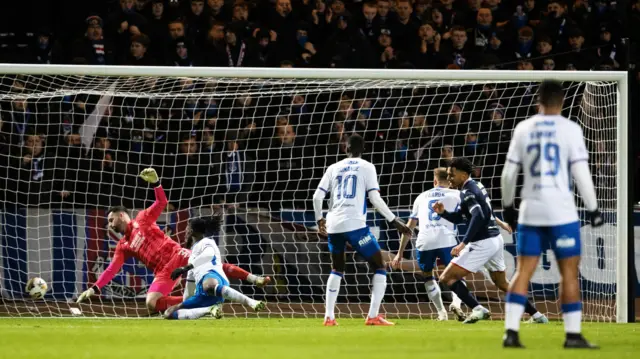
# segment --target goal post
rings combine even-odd
[[[12,101],[19,99],[35,105],[32,114],[41,120],[62,112],[61,96],[86,96],[87,112],[75,117],[75,126],[95,127],[118,106],[119,125],[132,129],[122,168],[128,177],[135,176],[130,169],[158,158],[177,179],[170,191],[180,193],[188,203],[176,203],[166,222],[176,221],[175,230],[180,231],[187,217],[212,203],[206,201],[225,191],[224,200],[241,204],[227,210],[243,216],[228,215],[220,250],[246,269],[268,273],[282,267],[283,278],[267,296],[279,305],[269,315],[316,315],[321,312],[322,300],[314,289],[323,287],[326,277],[323,239],[316,236],[307,216],[312,209],[307,203],[288,211],[288,193],[292,193],[291,203],[302,202],[312,193],[315,177],[340,154],[341,137],[336,140],[337,154],[308,149],[311,139],[330,139],[349,131],[357,132],[359,111],[368,119],[376,118],[374,133],[401,131],[405,118],[423,116],[426,124],[434,127],[459,102],[461,112],[482,117],[489,111],[496,111],[516,122],[530,114],[536,83],[549,78],[567,83],[572,97],[569,113],[586,128],[586,139],[616,164],[603,172],[604,183],[600,193],[610,196],[602,209],[610,225],[582,241],[597,241],[588,252],[598,257],[588,263],[615,262],[615,270],[597,272],[608,278],[589,282],[585,300],[592,303],[585,313],[587,320],[627,322],[634,319],[628,299],[633,298],[627,279],[636,269],[627,251],[629,241],[633,241],[629,217],[628,178],[632,163],[629,151],[628,86],[626,72],[503,71],[483,70],[455,71],[411,70],[158,67],[0,64],[0,102],[9,103],[2,114],[4,124],[15,122]],[[241,189],[229,197],[235,176],[217,181],[214,185],[194,179],[199,173],[182,172],[182,165],[170,157],[179,153],[182,142],[170,130],[163,132],[163,153],[146,138],[148,116],[185,116],[191,121],[197,112],[204,116],[223,110],[232,115],[217,124],[226,132],[244,130],[230,122],[256,117],[268,124],[258,129],[265,136],[243,140],[260,142],[249,157],[240,159],[242,181],[251,182],[251,190]],[[481,122],[473,133],[457,126],[456,141],[447,144],[446,133],[434,134],[413,149],[422,162],[407,160],[408,146],[399,134],[383,139],[398,146],[374,147],[373,151],[384,163],[380,174],[392,206],[399,215],[409,211],[405,198],[413,200],[431,179],[420,173],[427,162],[430,171],[438,161],[434,156],[444,144],[461,153],[470,150],[490,174],[483,177],[493,183],[500,175],[500,163],[489,162],[489,156],[505,154],[502,146],[493,154],[489,141],[472,140],[465,135],[491,138],[497,131]],[[424,287],[416,275],[393,278],[384,306],[388,314],[424,316]],[[50,224],[43,209],[29,209],[21,216],[37,215],[36,228],[27,227],[24,236],[35,235],[24,248],[9,253],[26,252],[31,263],[33,251],[58,253],[56,245],[68,245],[64,238],[66,224],[43,228]],[[299,93],[303,96],[305,123],[305,144],[284,144],[270,138],[278,130],[278,116],[292,116]],[[6,258],[0,262],[0,282],[18,283],[28,276],[39,275],[54,279],[52,264],[11,267],[25,261]],[[366,268],[354,258],[357,275],[345,280],[356,289],[347,292],[342,314],[360,316],[359,307],[366,300],[361,281],[366,280]],[[144,315],[144,306],[122,294],[102,303],[91,315]],[[0,315],[35,315],[37,308],[17,312],[15,308],[30,307],[12,294],[7,285],[0,285],[5,295],[0,303]],[[86,207],[91,193],[115,179],[102,168],[99,183],[88,182],[82,190],[88,195],[74,197],[70,207],[76,212]],[[284,154],[299,161],[289,168],[286,179],[269,176],[271,160]],[[67,301],[88,281],[86,269],[76,268],[77,283],[60,285]],[[1,220],[3,247],[11,247],[24,228],[6,228],[15,216]],[[532,288],[532,295],[556,311],[553,285]],[[57,180],[38,197],[54,203],[54,193],[70,192]],[[83,171],[65,171],[68,161],[54,161],[55,172],[79,181]],[[485,83],[502,91],[494,103],[482,97]],[[255,243],[244,237],[250,224],[255,231],[272,231]],[[83,224],[104,216],[104,208],[84,215]],[[113,188],[125,201],[129,192],[139,190],[137,183],[132,187]],[[207,157],[215,167],[208,174],[225,170],[219,157]],[[92,148],[96,131],[77,136]],[[50,313],[66,314],[64,301],[57,301]],[[331,118],[328,127],[316,126],[313,121]],[[296,288],[283,297],[278,291],[287,286]],[[202,128],[192,128],[192,135],[200,140]],[[395,238],[384,235],[391,252]],[[502,300],[487,296],[499,309]],[[10,183],[14,173],[6,173],[3,182]],[[379,218],[371,212],[370,223],[379,223]],[[12,151],[7,161],[21,159]],[[220,140],[225,147],[230,140],[224,135]],[[373,101],[365,115],[365,101]],[[12,205],[12,194],[3,199]],[[71,248],[80,257],[82,248]],[[604,257],[612,249],[615,258]],[[493,197],[494,206],[499,206],[499,198]],[[396,287],[405,294],[393,294]],[[59,282],[71,277],[55,277]],[[22,85],[16,90],[15,79]],[[306,96],[315,100],[304,103]],[[288,128],[281,129],[285,138]],[[145,156],[155,158],[146,162]]]

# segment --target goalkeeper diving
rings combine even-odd
[[[96,282],[78,297],[77,302],[82,302],[95,295],[103,287],[114,278],[129,257],[135,257],[154,272],[154,279],[148,291],[146,298],[146,305],[150,313],[163,312],[168,308],[183,301],[183,296],[169,296],[180,278],[170,278],[174,269],[186,266],[192,251],[183,248],[160,229],[156,222],[167,205],[168,201],[155,169],[147,168],[141,172],[140,177],[147,182],[154,185],[156,200],[150,207],[142,211],[132,220],[129,211],[124,207],[115,207],[109,210],[108,217],[108,224],[109,228],[123,235],[116,247],[115,253],[108,267],[100,276]],[[226,263],[220,264],[223,272],[229,277],[248,281],[260,286],[264,286],[270,282],[270,278],[253,275],[236,266]]]
[[[255,300],[231,288],[221,264],[222,258],[218,247],[213,237],[205,237],[205,233],[217,233],[221,223],[221,216],[217,215],[210,218],[196,218],[191,220],[187,232],[189,240],[188,244],[193,244],[191,253],[187,265],[174,270],[171,275],[172,281],[187,273],[187,284],[184,293],[184,301],[169,308],[164,314],[165,319],[197,319],[210,313],[213,317],[218,319],[222,317],[221,304],[226,300],[243,304],[249,306],[255,311],[265,310],[265,302]]]

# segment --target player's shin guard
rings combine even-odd
[[[441,291],[439,286],[436,282],[433,277],[429,277],[431,278],[427,278],[427,282],[425,284],[427,292],[429,298],[436,308],[439,313],[445,310],[441,295]]]
[[[469,290],[464,283],[460,279],[450,286],[451,290],[455,293],[466,306],[472,309],[476,308],[480,305],[476,298],[471,294]]]
[[[215,289],[216,296],[223,297],[223,298],[232,302],[240,303],[244,305],[248,306],[252,308],[257,304],[257,301],[241,293],[230,287],[222,285],[217,285]]]
[[[182,296],[163,296],[156,301],[155,307],[156,311],[161,312],[163,312],[168,308],[172,306],[180,303],[184,300]]]
[[[171,315],[171,319],[177,319],[181,320],[190,319],[197,319],[202,317],[208,314],[211,308],[207,307],[205,308],[183,309],[175,310]]]
[[[327,282],[326,300],[325,307],[325,318],[335,319],[335,313],[334,315],[335,306],[340,289],[343,274],[338,272],[332,271]]]
[[[574,334],[581,334],[581,330],[582,302],[577,302],[573,303],[561,304],[561,309],[563,313],[563,319],[564,323],[565,331],[567,335]]]
[[[525,306],[528,302],[527,297],[516,293],[508,292],[506,296],[506,303],[505,310],[506,308],[505,319],[505,330],[512,330],[518,332],[520,328],[520,324],[522,316],[525,310]]]
[[[387,272],[382,269],[377,269],[373,277],[372,293],[370,307],[368,314],[368,318],[377,318],[379,314],[379,309],[383,298],[386,291],[387,281]]]

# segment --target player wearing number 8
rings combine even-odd
[[[394,325],[379,315],[379,309],[386,290],[386,271],[379,244],[376,239],[370,232],[366,223],[367,209],[366,199],[368,198],[378,211],[402,233],[410,234],[411,230],[391,212],[380,196],[376,170],[372,164],[360,157],[364,150],[364,140],[358,135],[352,135],[348,142],[349,157],[328,167],[313,197],[315,217],[322,235],[328,233],[328,240],[332,261],[332,270],[327,283],[325,326],[336,326],[334,310],[345,265],[345,251],[347,242],[359,253],[366,258],[375,270],[373,280],[372,297],[366,325]],[[331,193],[327,220],[322,217],[322,206],[326,193]]]
[[[545,247],[550,246],[554,253],[562,276],[560,293],[566,336],[564,347],[569,348],[596,348],[581,335],[581,306],[578,267],[581,253],[580,224],[574,201],[574,194],[571,185],[571,174],[575,180],[591,219],[591,226],[596,227],[604,223],[599,212],[594,187],[588,165],[588,154],[581,129],[579,125],[561,116],[564,98],[564,91],[560,83],[553,81],[544,81],[538,91],[540,113],[518,124],[514,132],[507,156],[507,163],[503,169],[501,187],[505,220],[514,226],[516,220],[514,201],[518,171],[522,168],[524,177],[517,231],[517,271],[511,284],[507,296],[505,325],[506,331],[503,342],[504,347],[521,347],[518,332],[529,282],[537,267],[539,257]]]

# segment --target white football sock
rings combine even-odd
[[[191,319],[197,319],[202,317],[209,313],[210,307],[209,307],[204,308],[184,309],[180,309],[178,310],[173,314],[175,319],[176,318],[180,320]]]
[[[543,316],[542,313],[538,312],[536,312],[536,313],[532,315],[533,319],[537,319]]]
[[[574,311],[563,313],[563,318],[565,330],[566,333],[577,334],[581,333],[581,322],[582,310],[577,310],[579,311]]]
[[[454,293],[456,292],[451,291],[452,299],[452,305],[457,308],[461,308],[462,302],[460,298]]]
[[[257,301],[227,286],[222,286],[221,293],[223,298],[233,302],[242,303],[240,304],[246,305],[252,308],[257,305]]]
[[[334,313],[336,301],[339,294],[342,276],[332,272],[329,277],[327,284],[326,298],[325,309],[325,318],[335,319],[335,315]]]
[[[426,286],[427,293],[429,298],[435,306],[438,312],[441,312],[445,310],[441,295],[441,291],[439,286],[434,279],[426,282],[425,286]]]
[[[259,277],[253,274],[250,274],[248,275],[246,280],[251,283],[255,284],[258,278]]]
[[[368,318],[374,318],[378,317],[379,313],[379,309],[385,293],[386,291],[387,282],[386,271],[385,274],[379,273],[374,274],[372,281],[372,293],[370,307],[368,314]]]
[[[487,309],[481,305],[478,305],[471,310],[476,311],[480,310],[486,312],[488,312],[488,309]]]
[[[521,319],[525,309],[525,306],[519,303],[507,302],[505,306],[505,330],[512,330],[518,332],[520,328]]]

